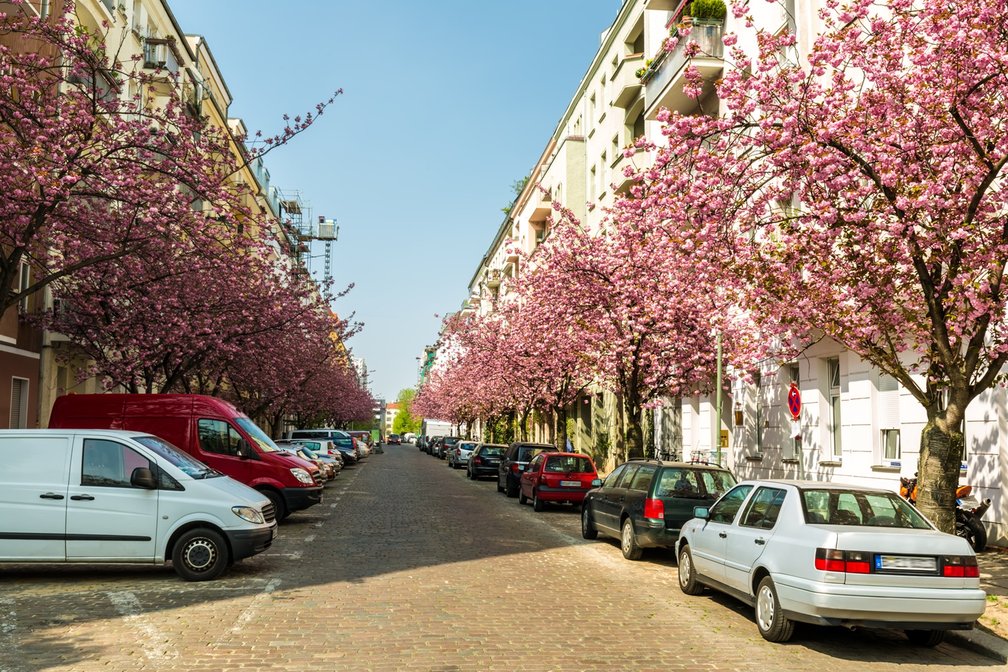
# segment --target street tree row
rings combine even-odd
[[[524,264],[523,275],[489,316],[455,318],[443,337],[458,344],[453,364],[421,391],[415,405],[455,418],[489,417],[539,406],[561,414],[585,385],[597,380],[621,396],[625,404],[627,454],[641,455],[640,411],[662,396],[713,391],[715,338],[720,334],[726,358],[736,375],[744,376],[768,356],[783,362],[825,335],[897,379],[927,412],[921,439],[919,507],[943,529],[951,531],[962,444],[960,428],[968,403],[1002,380],[1008,348],[1004,275],[1008,254],[1008,202],[1003,170],[1008,156],[1008,4],[988,0],[952,7],[942,0],[823,3],[822,29],[808,53],[799,53],[792,33],[756,31],[743,2],[732,7],[740,32],[723,37],[728,51],[723,78],[716,83],[719,108],[688,117],[663,111],[663,141],[651,144],[642,138],[627,154],[649,153],[648,169],[628,172],[635,185],[609,209],[600,233],[589,233],[562,211],[550,237]],[[699,99],[703,84],[699,70],[687,63],[685,91]],[[699,56],[696,43],[687,46],[688,56]]]
[[[0,312],[26,305],[44,306],[41,293],[51,291],[54,307],[22,316],[70,338],[75,356],[92,361],[88,371],[107,387],[118,386],[134,392],[201,392],[229,397],[251,415],[296,415],[337,421],[370,415],[371,401],[349,370],[344,343],[359,327],[334,315],[328,304],[338,296],[330,287],[318,287],[300,264],[293,262],[274,215],[257,200],[256,186],[241,177],[250,162],[306,130],[335,98],[319,104],[314,113],[288,120],[279,134],[247,144],[224,125],[214,124],[182,98],[178,73],[144,68],[137,58],[120,60],[122,43],[105,24],[103,31],[90,31],[76,20],[72,2],[63,13],[39,19],[14,11],[0,17]]]

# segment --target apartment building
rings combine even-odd
[[[699,100],[683,95],[686,40],[669,53],[661,45],[681,21],[686,0],[625,0],[610,27],[602,34],[599,48],[540,157],[531,168],[528,183],[497,230],[470,281],[464,308],[485,314],[506,290],[506,279],[522,273],[519,251],[529,254],[549,235],[553,201],[571,210],[587,229],[597,232],[604,221],[603,208],[630,186],[622,171],[629,161],[642,168],[650,158],[644,153],[627,158],[622,149],[642,135],[655,144],[664,142],[657,113],[664,107],[686,114],[719,114],[721,110],[714,84],[728,66],[721,36],[738,25],[729,11],[726,21],[693,26],[689,40],[699,42],[703,54],[692,62],[706,82]],[[734,380],[718,414],[714,400],[705,396],[671,399],[653,412],[655,450],[689,459],[720,459],[740,477],[805,478],[847,482],[897,489],[900,477],[916,472],[920,435],[926,420],[923,409],[901,386],[850,351],[827,339],[807,351],[796,361],[765,362],[750,377],[752,381]],[[1008,477],[1008,393],[997,387],[971,402],[964,424],[963,482],[973,484],[979,496],[994,501],[985,521],[992,541],[1007,538],[1008,501],[1001,490]],[[601,388],[592,388],[569,410],[577,425],[572,437],[576,449],[592,452],[602,442],[618,446],[621,439],[613,431],[619,399]],[[747,7],[755,25],[772,32],[794,32],[800,53],[808,53],[821,25],[817,14],[818,0],[783,0],[778,3],[758,3]],[[794,386],[802,403],[798,421],[794,421],[787,405]],[[754,30],[738,30],[740,46],[750,51],[755,45]],[[550,436],[544,422],[534,429],[537,440]]]

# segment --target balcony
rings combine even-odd
[[[552,214],[552,197],[549,191],[545,192],[537,190],[533,199],[533,208],[529,216],[529,222],[544,222]]]
[[[671,11],[677,9],[680,5],[684,3],[684,0],[645,0],[644,5],[644,10],[650,10]]]
[[[613,102],[614,106],[625,109],[631,106],[639,97],[642,87],[641,80],[636,76],[636,71],[644,65],[644,59],[643,54],[632,54],[625,57],[617,67],[612,77],[613,89],[616,93]]]
[[[488,269],[485,276],[485,282],[488,288],[495,289],[500,286],[502,279],[500,269]]]
[[[166,70],[173,74],[178,74],[179,70],[179,60],[175,50],[174,46],[170,40],[158,38],[160,39],[148,39],[144,41],[143,52],[143,64],[144,68]]]
[[[683,92],[686,61],[685,51],[687,42],[698,42],[699,52],[690,63],[698,69],[704,81],[702,96],[706,96],[714,90],[714,83],[723,71],[724,63],[723,59],[722,24],[694,23],[689,35],[681,39],[672,52],[665,52],[656,59],[644,80],[645,96],[645,119],[656,120],[658,111],[663,107],[686,114],[693,111],[698,103]]]

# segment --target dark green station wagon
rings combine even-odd
[[[737,483],[734,477],[726,468],[702,463],[664,462],[656,460],[631,460],[621,465],[608,475],[601,486],[586,493],[581,512],[582,537],[594,540],[600,534],[619,539],[624,558],[638,560],[646,547],[674,547],[683,524],[692,518],[695,506],[712,506],[713,502]]]

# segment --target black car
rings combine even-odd
[[[602,485],[586,493],[581,509],[582,537],[592,540],[601,534],[619,539],[623,556],[631,560],[639,559],[645,547],[673,547],[683,524],[693,518],[694,507],[710,507],[723,493],[736,485],[736,478],[725,468],[701,463],[663,462],[655,460],[632,460],[621,465],[608,475]]]
[[[515,442],[510,444],[498,467],[498,475],[497,488],[498,492],[503,492],[509,497],[517,497],[519,490],[521,474],[531,459],[540,452],[551,452],[557,450],[553,445],[527,442]]]
[[[396,433],[392,433],[388,435],[387,442],[390,445],[401,445],[402,441],[400,435]]]
[[[438,445],[438,451],[437,456],[441,459],[446,459],[449,450],[454,449],[456,445],[461,439],[461,437],[455,436],[447,436],[442,438]]]
[[[501,444],[479,444],[470,455],[467,465],[467,477],[474,480],[484,476],[496,476],[501,459],[509,447]]]
[[[444,438],[441,436],[433,436],[427,444],[425,451],[428,454],[432,456],[438,456],[439,447],[439,443]]]

